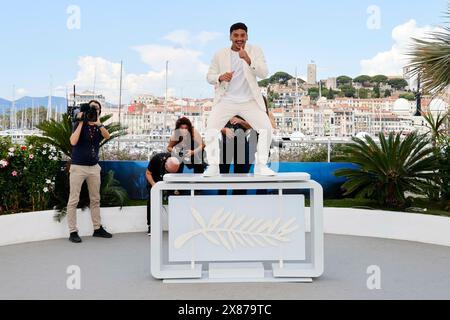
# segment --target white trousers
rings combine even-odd
[[[260,109],[255,99],[249,102],[243,103],[233,103],[222,101],[213,107],[211,112],[207,120],[207,124],[205,140],[206,147],[205,148],[207,155],[209,165],[220,165],[219,134],[231,118],[237,115],[241,117],[250,124],[251,127],[259,133],[256,156],[256,164],[265,165],[268,163],[269,154],[272,137],[273,129],[267,113]]]

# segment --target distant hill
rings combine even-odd
[[[26,96],[16,100],[16,107],[18,112],[23,109],[32,107],[33,103],[35,107],[43,107],[47,108],[48,104],[48,96],[44,97],[32,97]],[[61,107],[65,109],[67,105],[66,98],[53,96],[52,99],[52,107]],[[12,102],[6,99],[0,98],[0,109],[7,107],[7,109],[12,107]],[[119,106],[106,102],[106,105],[102,107],[111,108],[116,108]]]
[[[11,105],[11,101],[1,98],[0,99],[0,107],[9,107]]]
[[[42,106],[46,108],[48,107],[48,96],[44,97],[32,97],[27,96],[17,99],[15,104],[17,111],[31,107],[34,104],[35,107]],[[58,97],[52,96],[52,107],[65,107],[67,104],[66,99],[62,97]],[[12,108],[12,102],[6,99],[0,98],[0,107]]]
[[[278,83],[286,84],[289,80],[294,78],[293,76],[285,72],[281,71],[274,73],[270,78],[265,79],[258,82],[259,86],[263,87],[267,87],[269,84],[273,84]],[[300,85],[301,84],[305,82],[305,81],[298,77],[298,81]]]

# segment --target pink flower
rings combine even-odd
[[[29,159],[34,159],[34,155],[32,154],[30,154],[29,157]]]
[[[18,175],[17,171],[13,171],[12,174],[12,176],[16,177]]]
[[[0,168],[4,168],[4,167],[8,166],[9,162],[8,164],[8,161],[4,160],[1,160],[0,163]]]

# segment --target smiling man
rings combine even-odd
[[[232,46],[219,51],[214,57],[207,75],[208,82],[215,86],[215,94],[214,105],[208,119],[206,134],[206,149],[209,165],[203,176],[210,177],[217,176],[220,172],[219,167],[220,157],[218,136],[220,131],[232,117],[237,115],[247,120],[250,126],[256,130],[259,134],[255,167],[255,175],[274,176],[274,171],[267,167],[270,146],[272,138],[272,126],[266,111],[265,103],[258,85],[257,78],[265,79],[268,75],[268,68],[262,50],[256,46],[247,44],[248,36],[248,30],[246,25],[242,23],[236,23],[230,27],[230,38]]]

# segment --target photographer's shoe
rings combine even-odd
[[[93,236],[93,237],[108,238],[112,238],[112,234],[108,233],[102,226],[100,228],[94,231]]]
[[[203,173],[203,177],[215,177],[220,175],[219,165],[209,165],[205,172]]]
[[[147,235],[150,236],[151,236],[151,226],[148,227],[148,231]]]
[[[78,232],[74,232],[70,233],[70,235],[69,240],[74,243],[81,243],[82,241],[83,240],[79,237]]]
[[[258,176],[275,176],[276,174],[275,172],[265,165],[255,165],[254,174]]]

